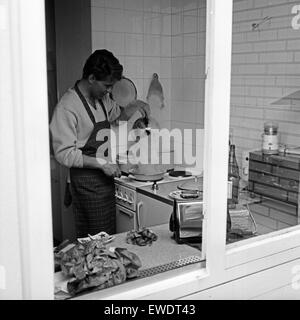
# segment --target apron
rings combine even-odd
[[[116,215],[115,192],[114,178],[107,176],[101,169],[77,168],[70,168],[70,174],[72,201],[76,227],[77,237],[84,237],[96,234],[102,231],[112,234],[116,234]],[[97,141],[96,138],[100,129],[110,129],[107,113],[102,101],[99,101],[105,115],[106,121],[96,122],[93,114],[86,100],[80,91],[77,82],[75,86],[75,90],[82,102],[94,126],[93,130],[85,146],[81,148],[82,154],[87,156],[96,157],[97,149],[108,140],[106,136],[106,141]],[[104,154],[106,156],[108,151],[107,149]]]

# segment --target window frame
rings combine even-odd
[[[284,263],[300,256],[300,226],[290,229],[232,245],[226,246],[227,171],[230,104],[230,88],[233,0],[209,0],[207,4],[205,116],[204,171],[204,212],[205,216],[203,249],[206,259],[205,267],[177,274],[172,272],[154,277],[138,286],[127,284],[90,294],[79,298],[112,299],[124,299],[153,298],[177,299],[263,269],[267,266],[275,266],[280,261]],[[18,198],[20,225],[20,240],[22,251],[30,254],[22,254],[22,268],[23,299],[53,299],[53,269],[50,174],[48,118],[46,74],[45,19],[44,2],[37,0],[28,1],[16,0],[8,0],[7,5],[10,18],[12,62],[12,85],[16,87],[13,107],[16,120],[15,143],[13,147],[20,151],[16,169],[19,186]],[[37,198],[43,203],[43,207],[37,208]],[[32,82],[36,84],[34,92],[30,91]],[[35,39],[35,51],[32,50],[32,39]],[[33,150],[40,150],[37,155]]]

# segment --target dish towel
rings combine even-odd
[[[165,107],[164,106],[164,98],[163,89],[161,84],[157,73],[154,73],[150,84],[147,97],[147,101],[150,106],[150,107],[155,106],[161,108]]]

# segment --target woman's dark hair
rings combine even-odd
[[[101,50],[96,50],[87,60],[84,66],[83,71],[83,78],[86,79],[91,75],[95,76],[96,80],[103,81],[110,77],[114,80],[120,80],[122,76],[123,70],[123,66],[120,64],[118,59],[114,56],[112,52],[107,50],[103,49]]]

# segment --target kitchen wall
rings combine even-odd
[[[56,57],[57,83],[58,97],[60,98],[65,92],[68,89],[74,85],[76,80],[80,79],[82,75],[82,70],[86,59],[91,52],[91,27],[90,23],[91,19],[90,2],[86,0],[55,0],[55,20],[56,42]]]
[[[280,143],[300,145],[300,104],[299,99],[282,99],[290,94],[300,90],[300,30],[294,30],[291,24],[292,18],[296,15],[291,13],[293,6],[300,4],[299,1],[281,0],[234,0],[233,26],[231,106],[231,126],[233,130],[234,142],[237,146],[238,161],[241,165],[241,151],[261,148],[261,138],[264,122],[270,120],[279,122]],[[256,29],[252,31],[252,24],[261,22],[266,17],[272,18],[263,23]]]
[[[234,0],[233,25],[232,66],[231,101],[231,114],[230,125],[233,130],[233,141],[237,146],[237,156],[240,167],[242,166],[241,155],[243,151],[257,149],[261,149],[264,122],[271,120],[279,122],[280,142],[285,144],[300,145],[300,96],[299,92],[300,80],[300,30],[294,30],[291,23],[293,18],[292,9],[300,1],[280,0]],[[258,232],[262,234],[289,227],[298,224],[296,208],[282,203],[270,200],[265,200],[260,204],[251,205],[251,210],[258,226]],[[253,23],[261,24],[253,30]],[[294,98],[288,97],[292,93],[296,93]]]
[[[172,3],[172,66],[171,111],[172,129],[177,128],[184,129],[204,129],[204,104],[205,82],[205,68],[206,6],[206,1],[202,0],[198,1],[184,1],[174,0]],[[203,130],[198,141],[193,140],[182,144],[182,148],[185,148],[184,154],[188,153],[195,155],[197,150],[200,156],[198,157],[200,161],[197,166],[201,169],[203,166]]]
[[[165,105],[164,109],[152,108],[152,114],[159,122],[162,128],[199,128],[204,129],[204,98],[205,34],[206,18],[205,0],[127,0],[91,0],[92,22],[92,49],[106,48],[114,52],[124,66],[126,76],[132,79],[137,87],[139,98],[145,101],[153,72],[158,74],[164,91]],[[203,134],[201,133],[197,148],[203,150]],[[196,149],[196,141],[191,141],[186,147]]]
[[[158,110],[152,110],[153,116],[158,119],[163,127],[170,127],[171,74],[171,0],[156,1],[128,0],[91,0],[92,22],[92,49],[105,48],[112,51],[119,59],[124,66],[124,75],[133,80],[137,87],[138,95],[139,99],[146,100],[148,90],[153,73],[158,74],[163,87],[166,107],[162,109],[162,113],[158,114]]]

